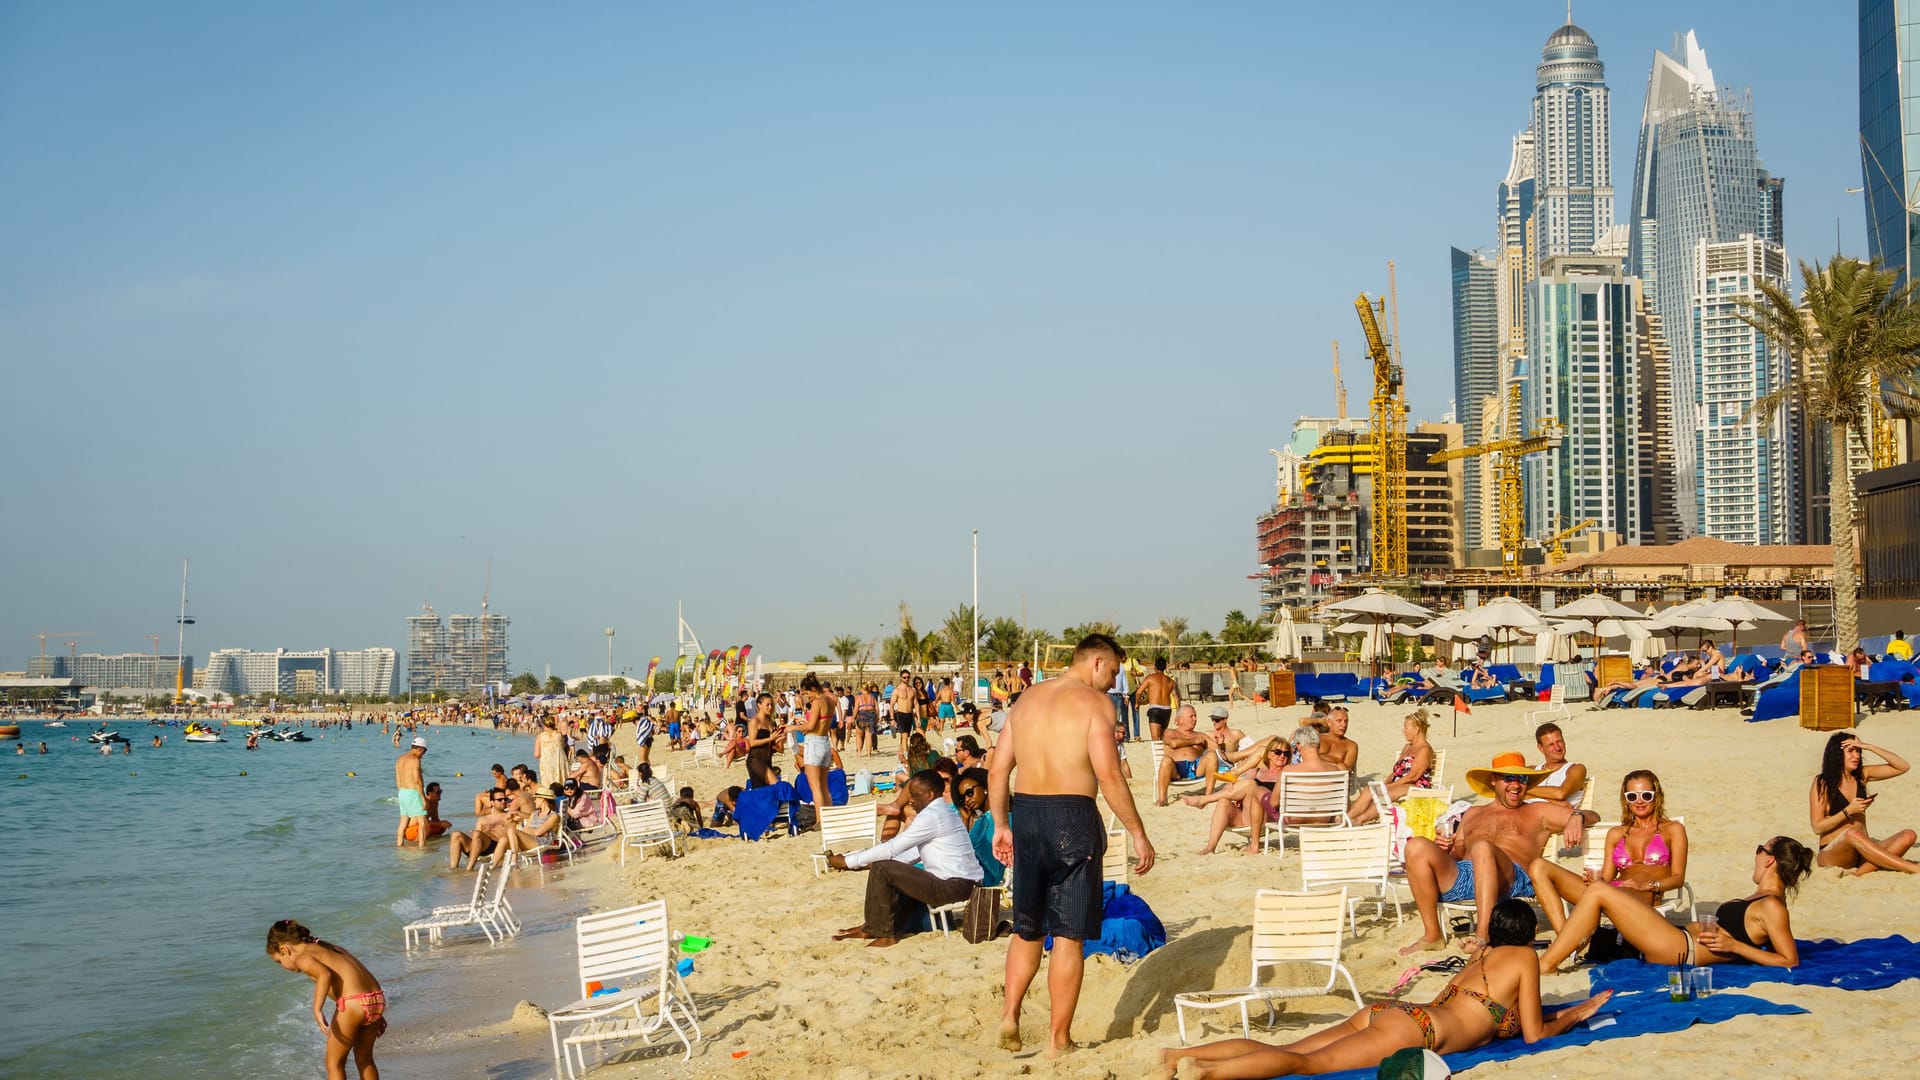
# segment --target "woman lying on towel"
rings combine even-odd
[[[1635,770],[1624,777],[1620,798],[1623,824],[1610,828],[1601,850],[1601,869],[1577,874],[1544,857],[1527,866],[1542,908],[1558,932],[1567,920],[1562,902],[1576,903],[1592,885],[1615,887],[1650,908],[1658,905],[1663,893],[1679,888],[1687,879],[1688,841],[1685,825],[1665,815],[1664,792],[1656,775],[1648,770]]]
[[[1746,898],[1722,903],[1713,918],[1679,927],[1624,889],[1587,888],[1549,948],[1540,956],[1540,971],[1550,973],[1592,937],[1602,915],[1611,919],[1624,942],[1650,963],[1692,965],[1744,962],[1776,967],[1795,967],[1799,960],[1786,900],[1813,868],[1813,851],[1792,838],[1777,836],[1756,847],[1752,875],[1757,890]]]
[[[1558,1035],[1593,1015],[1611,995],[1610,990],[1546,1017],[1539,1002],[1539,968],[1531,945],[1536,925],[1533,910],[1521,899],[1502,900],[1491,913],[1488,948],[1479,951],[1432,1002],[1422,1005],[1386,1000],[1368,1006],[1341,1023],[1280,1048],[1246,1038],[1165,1050],[1165,1076],[1247,1078],[1326,1073],[1361,1068],[1371,1069],[1397,1050],[1418,1046],[1448,1055],[1479,1048],[1499,1038],[1523,1037],[1528,1044]]]

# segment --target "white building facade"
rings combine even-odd
[[[1789,376],[1789,359],[1741,317],[1745,304],[1762,301],[1758,286],[1762,281],[1787,289],[1789,263],[1782,247],[1748,234],[1733,242],[1715,243],[1702,239],[1695,244],[1692,283],[1692,454],[1699,467],[1694,502],[1699,534],[1743,544],[1786,544],[1792,531],[1789,520],[1798,495],[1788,453],[1794,441],[1787,427],[1791,414],[1783,408],[1770,422],[1749,414],[1754,401],[1784,385]]]
[[[209,655],[204,683],[206,692],[274,696],[345,695],[395,696],[398,692],[397,652],[389,647],[339,651],[330,648],[309,651],[226,649],[215,650]]]

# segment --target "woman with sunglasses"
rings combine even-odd
[[[1213,808],[1208,843],[1195,854],[1212,855],[1225,832],[1233,828],[1249,828],[1249,844],[1245,854],[1257,854],[1260,849],[1260,829],[1253,827],[1270,819],[1271,793],[1288,763],[1291,752],[1288,744],[1276,736],[1268,736],[1255,745],[1253,756],[1239,763],[1240,774],[1232,783],[1209,795],[1182,797],[1182,802],[1189,806]]]
[[[1540,972],[1531,945],[1535,932],[1535,915],[1523,900],[1507,898],[1494,906],[1489,925],[1489,947],[1479,951],[1432,1002],[1421,1004],[1387,1000],[1367,1006],[1344,1021],[1285,1046],[1276,1047],[1250,1039],[1230,1039],[1195,1047],[1165,1049],[1162,1076],[1188,1078],[1259,1078],[1373,1069],[1397,1050],[1420,1047],[1447,1055],[1478,1049],[1498,1039],[1523,1038],[1528,1045],[1563,1033],[1596,1013],[1612,994],[1611,989],[1548,1016],[1540,1001]]]
[[[1558,932],[1567,919],[1562,902],[1576,903],[1590,886],[1605,884],[1652,908],[1658,905],[1663,894],[1680,887],[1686,879],[1689,840],[1685,826],[1665,815],[1664,792],[1656,775],[1649,770],[1635,770],[1624,777],[1620,797],[1623,823],[1610,828],[1603,843],[1601,869],[1576,874],[1543,857],[1528,866],[1541,906]]]
[[[983,887],[998,887],[1004,881],[1005,867],[992,852],[993,827],[987,801],[989,774],[985,768],[973,767],[962,770],[953,785],[954,801],[963,823],[968,827],[969,840],[984,872]]]
[[[1542,973],[1553,971],[1591,938],[1602,915],[1610,919],[1625,942],[1651,963],[1687,966],[1742,962],[1774,967],[1794,967],[1799,958],[1790,923],[1787,900],[1813,868],[1814,852],[1790,837],[1777,836],[1756,847],[1751,878],[1757,889],[1746,898],[1723,903],[1711,918],[1678,927],[1626,889],[1586,888],[1552,944],[1539,959]]]

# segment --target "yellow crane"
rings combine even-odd
[[[1586,519],[1568,528],[1559,530],[1541,540],[1541,545],[1546,554],[1549,565],[1558,565],[1565,560],[1567,554],[1564,541],[1587,529],[1595,526],[1597,522],[1591,519]]]
[[[1880,405],[1873,423],[1871,442],[1872,467],[1876,469],[1890,468],[1898,464],[1898,451],[1894,418],[1886,408],[1883,400]]]
[[[1404,578],[1408,575],[1406,469],[1406,411],[1403,370],[1380,328],[1377,315],[1392,312],[1397,322],[1397,302],[1393,264],[1389,261],[1389,301],[1372,301],[1363,293],[1354,301],[1373,366],[1374,388],[1371,403],[1371,432],[1375,447],[1374,492],[1371,529],[1373,574],[1388,578]]]
[[[1521,393],[1519,385],[1515,383],[1509,386],[1504,437],[1484,443],[1445,450],[1429,456],[1430,463],[1498,454],[1497,480],[1500,540],[1503,572],[1510,577],[1519,577],[1521,551],[1524,543],[1524,511],[1521,481],[1521,459],[1528,455],[1559,447],[1564,437],[1556,425],[1520,436]]]

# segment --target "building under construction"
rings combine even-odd
[[[430,605],[423,605],[423,613],[407,618],[408,634],[407,684],[409,693],[466,693],[487,684],[508,680],[508,617],[485,611],[480,615],[454,614],[443,621]]]

